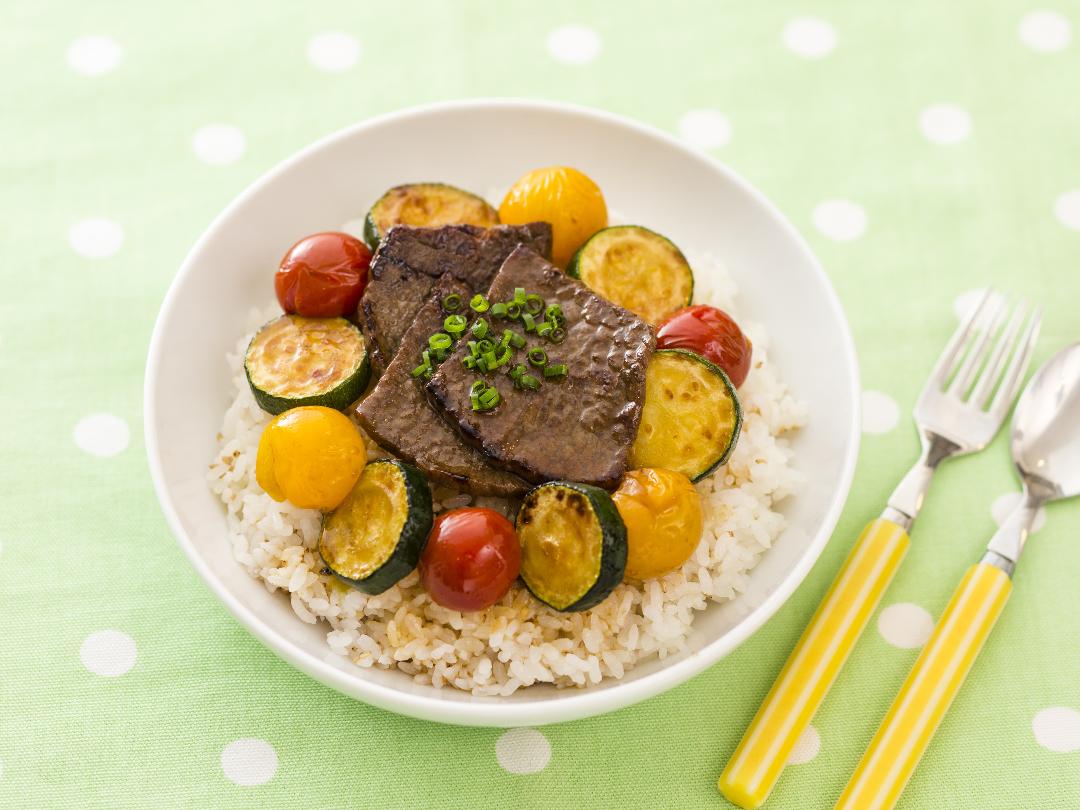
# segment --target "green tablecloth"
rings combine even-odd
[[[4,216],[0,342],[0,493],[0,805],[7,807],[720,807],[716,777],[862,523],[873,515],[918,448],[907,412],[968,291],[989,283],[1030,296],[1047,307],[1037,362],[1080,334],[1080,44],[1080,5],[1018,2],[737,2],[359,3],[147,3],[8,0],[0,33],[0,202]],[[536,96],[573,101],[632,116],[684,136],[733,166],[772,197],[811,241],[843,298],[856,337],[866,388],[866,433],[857,478],[835,539],[798,593],[759,634],[706,673],[663,696],[606,717],[534,730],[460,729],[400,718],[339,695],[297,672],[253,640],[204,587],[168,533],[150,486],[141,438],[141,386],[146,346],[157,308],[186,251],[217,212],[261,172],[320,136],[380,112],[434,100],[483,95]],[[1051,506],[1020,567],[1011,603],[903,799],[904,808],[1080,807],[1080,503]],[[946,465],[926,506],[907,562],[860,645],[770,802],[776,808],[830,808],[953,586],[988,537],[1015,486],[1002,436],[986,452]]]

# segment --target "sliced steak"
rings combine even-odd
[[[428,393],[465,436],[500,465],[532,482],[562,479],[614,488],[627,466],[629,453],[642,412],[646,367],[656,344],[650,325],[632,313],[605,300],[527,248],[519,247],[510,255],[497,274],[487,295],[491,302],[511,300],[517,287],[541,296],[547,305],[559,303],[566,319],[565,341],[556,345],[523,331],[519,321],[493,321],[499,334],[508,324],[526,338],[528,346],[517,351],[511,363],[485,379],[501,393],[501,402],[490,412],[472,410],[469,386],[480,375],[463,367],[462,359],[469,349],[461,340],[427,385]],[[528,347],[543,346],[551,363],[566,363],[569,375],[561,380],[543,379],[538,391],[517,390],[505,372],[524,359]]]
[[[402,337],[439,277],[448,272],[465,283],[470,294],[487,289],[499,267],[518,244],[525,244],[544,255],[551,255],[551,226],[547,223],[538,222],[520,226],[498,226],[486,229],[468,225],[455,225],[436,228],[417,228],[400,225],[391,228],[381,243],[372,261],[369,282],[356,315],[371,347],[373,361],[378,369],[385,369],[394,356]]]
[[[353,411],[361,425],[383,447],[414,464],[434,479],[462,487],[475,494],[510,496],[523,494],[530,486],[522,479],[504,470],[493,467],[480,451],[464,442],[461,437],[435,410],[423,391],[423,382],[410,374],[421,362],[421,352],[428,347],[428,336],[441,330],[445,315],[441,306],[442,298],[452,293],[464,296],[470,295],[467,285],[448,274],[437,282],[402,339],[397,353],[372,392]]]

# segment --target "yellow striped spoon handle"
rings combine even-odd
[[[794,746],[816,712],[892,579],[910,544],[907,531],[891,521],[881,518],[867,524],[764,701],[718,781],[718,789],[730,801],[747,810],[760,807],[778,779]]]
[[[1003,569],[984,561],[973,566],[967,571],[838,802],[836,810],[885,810],[894,806],[1004,607],[1012,588],[1011,578]]]

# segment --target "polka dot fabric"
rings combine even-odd
[[[1077,7],[1070,3],[911,0],[885,13],[880,4],[843,2],[615,4],[602,0],[525,3],[413,1],[405,5],[327,0],[317,5],[195,0],[181,4],[7,0],[0,107],[11,125],[0,128],[0,210],[4,211],[0,347],[0,616],[0,808],[373,807],[388,808],[717,807],[716,777],[852,542],[919,450],[909,411],[942,344],[986,287],[1026,297],[1046,307],[1036,364],[1079,335],[1080,202]],[[340,695],[295,671],[244,631],[197,578],[169,534],[146,472],[141,397],[146,345],[155,313],[186,252],[225,205],[269,168],[320,137],[370,116],[424,102],[479,96],[534,96],[594,106],[642,120],[725,162],[763,190],[807,239],[838,291],[856,339],[863,387],[863,448],[854,487],[833,541],[784,610],[733,654],[677,690],[612,715],[541,728],[459,729],[396,717]],[[903,797],[899,810],[1065,808],[1080,795],[1080,542],[1080,502],[1049,505],[1028,545],[1009,606]],[[908,557],[828,700],[796,747],[768,808],[831,807],[957,581],[1017,497],[1004,435],[985,451],[945,468],[915,528]],[[279,255],[308,228],[360,231],[369,200],[358,198],[343,222],[307,223],[297,200],[298,231],[264,234]],[[365,158],[396,181],[458,179],[411,176],[407,154]],[[737,261],[721,245],[687,246]],[[668,188],[672,209],[695,204]],[[558,142],[536,164],[559,161]]]

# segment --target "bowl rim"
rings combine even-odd
[[[283,160],[254,180],[212,220],[186,255],[166,293],[157,316],[148,349],[144,383],[143,423],[145,447],[154,489],[171,532],[206,585],[245,628],[280,657],[327,686],[380,708],[415,718],[458,725],[505,727],[548,724],[589,717],[623,708],[659,694],[690,679],[738,647],[775,614],[807,576],[833,533],[849,494],[860,446],[861,396],[858,360],[851,331],[834,286],[803,236],[764,194],[715,157],[690,147],[660,129],[622,115],[562,101],[506,97],[493,97],[441,101],[413,106],[367,118],[321,138]],[[605,688],[566,690],[554,698],[538,702],[452,701],[403,691],[348,674],[290,643],[224,587],[185,532],[165,481],[158,437],[155,430],[157,407],[156,394],[164,336],[163,324],[206,242],[225,220],[282,173],[330,145],[369,129],[445,111],[489,110],[493,108],[535,111],[582,117],[636,131],[708,163],[728,181],[759,204],[795,244],[825,289],[827,303],[842,335],[843,358],[852,372],[850,389],[846,393],[853,416],[839,480],[817,532],[776,588],[723,636],[707,643],[700,651],[635,680],[615,683]]]

